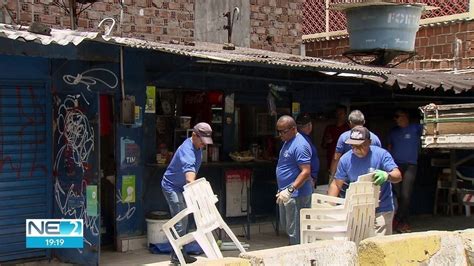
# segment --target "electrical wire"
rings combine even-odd
[[[87,90],[90,91],[90,86],[93,85],[97,84],[97,82],[99,82],[103,84],[109,88],[112,89],[116,88],[118,84],[118,79],[116,75],[111,71],[107,69],[101,68],[92,68],[74,76],[72,75],[65,75],[64,74],[63,79],[66,84],[73,85],[83,84],[85,85]],[[101,79],[91,76],[86,76],[83,74],[89,73],[96,71],[104,71],[111,74],[114,78],[115,79],[115,83],[114,84],[110,84]]]

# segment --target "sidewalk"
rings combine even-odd
[[[152,254],[145,249],[123,253],[111,251],[103,251],[101,254],[100,265],[169,265],[169,254],[160,255],[158,254]],[[250,245],[249,251],[265,249],[288,245],[288,239],[286,235],[282,234],[278,236],[274,233],[258,233],[253,235],[252,235],[250,241],[240,237],[238,239]],[[222,251],[224,257],[238,257],[240,251],[237,250],[233,251]],[[200,261],[207,259],[204,254],[195,257]]]
[[[100,257],[100,265],[169,265],[169,254],[160,255],[151,253],[146,249],[137,250],[123,253],[103,248]],[[418,232],[434,230],[447,231],[463,230],[470,228],[474,228],[474,216],[469,217],[463,216],[443,216],[421,215],[412,217],[412,226],[413,232]],[[240,240],[250,245],[249,251],[253,251],[258,250],[279,247],[288,245],[288,238],[283,232],[278,236],[270,230],[265,230],[259,233],[258,230],[252,230],[251,240],[247,240],[243,237],[239,237]],[[69,264],[63,264],[55,260],[49,261],[40,261],[18,264],[23,266],[48,265],[71,265]],[[238,257],[240,251],[223,251],[224,257]],[[199,262],[208,259],[203,255],[197,256]],[[263,226],[272,226],[271,223]]]
[[[444,216],[422,215],[413,217],[412,227],[413,232],[417,232],[433,230],[437,230],[450,231],[467,229],[474,227],[474,216],[469,217],[461,216],[452,216],[454,217]],[[102,252],[100,265],[169,265],[169,255],[160,255],[152,254],[147,250],[142,250],[124,253],[109,251]],[[251,240],[248,241],[243,238],[239,238],[243,241],[250,244],[250,251],[272,248],[288,245],[288,237],[283,233],[278,236],[270,232],[260,233],[256,233],[251,235]],[[224,251],[223,254],[226,257],[236,257],[239,255],[239,251]],[[198,261],[207,259],[204,254],[197,257]]]

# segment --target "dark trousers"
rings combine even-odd
[[[393,189],[396,195],[397,207],[396,211],[395,218],[398,222],[408,223],[410,203],[417,171],[417,165],[411,164],[397,164],[402,174],[402,181],[393,185]]]

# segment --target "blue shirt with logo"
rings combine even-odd
[[[389,143],[391,146],[391,153],[395,161],[400,164],[417,164],[418,157],[418,153],[420,146],[420,137],[422,133],[422,126],[419,124],[411,124],[406,127],[396,127],[391,130],[389,136]]]
[[[186,183],[185,173],[189,172],[193,172],[197,173],[201,165],[202,159],[202,149],[195,148],[191,140],[191,138],[187,138],[178,148],[175,153],[171,161],[164,174],[161,184],[163,188],[167,191],[183,192],[184,188],[183,187]]]
[[[346,140],[350,138],[350,134],[351,130],[350,130],[341,134],[338,139],[336,147],[336,152],[343,154],[344,154],[352,149],[350,145],[345,143]],[[375,146],[382,147],[381,142],[377,135],[369,131],[370,133],[371,145]]]
[[[310,146],[311,148],[312,153],[311,160],[311,176],[314,180],[316,182],[319,170],[320,164],[317,150],[315,146],[312,142],[310,136],[302,132],[299,132],[306,140]]]
[[[398,167],[395,163],[389,152],[377,146],[370,146],[370,151],[364,158],[360,158],[355,155],[352,150],[344,154],[340,159],[335,176],[335,179],[343,180],[345,183],[349,184],[352,182],[356,182],[359,176],[368,173],[370,168],[382,170],[389,172]],[[394,210],[394,207],[391,182],[386,181],[381,187],[379,207],[376,209],[376,213],[385,212]]]
[[[277,182],[279,190],[283,190],[289,186],[294,182],[301,171],[298,165],[310,164],[312,154],[310,146],[304,137],[298,132],[294,138],[285,142],[284,143],[280,151],[279,157],[276,169]],[[306,196],[312,194],[312,185],[311,179],[307,179],[303,185],[292,194],[292,197]]]

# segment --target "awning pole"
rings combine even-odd
[[[121,86],[122,100],[126,99],[125,98],[124,81],[124,74],[123,57],[123,46],[120,46],[120,78]]]

